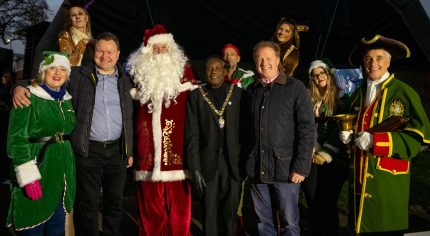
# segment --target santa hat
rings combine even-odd
[[[225,45],[224,46],[222,50],[222,54],[224,54],[224,52],[227,48],[231,48],[232,49],[236,52],[238,56],[241,56],[238,48],[232,44],[230,43],[229,43]]]
[[[333,73],[334,73],[335,69],[329,60],[325,58],[317,60],[311,62],[308,72],[310,77],[311,77],[312,70],[319,67],[324,68]]]
[[[397,59],[410,58],[410,50],[406,45],[399,41],[389,38],[384,37],[378,34],[369,40],[362,38],[358,45],[354,48],[349,57],[349,63],[353,66],[357,66],[361,65],[363,61],[363,57],[366,52],[373,49],[382,49],[388,52],[394,60]]]
[[[157,43],[168,44],[174,43],[173,36],[172,34],[168,33],[164,26],[158,24],[153,27],[153,28],[145,30],[144,37],[144,46],[148,46],[148,44],[152,45]]]
[[[68,71],[69,75],[71,71],[71,67],[70,62],[68,58],[68,54],[63,52],[45,51],[43,52],[44,60],[40,63],[39,68],[39,73],[40,73],[44,72],[47,68],[60,66],[65,68]]]

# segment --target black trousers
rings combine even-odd
[[[314,198],[311,207],[311,218],[312,236],[334,236],[339,235],[339,215],[337,205],[338,199],[343,185],[346,181],[348,177],[348,167],[346,163],[338,160],[334,160],[330,163],[325,163],[319,166],[317,171],[318,175],[317,180],[317,184]]]
[[[75,204],[76,234],[83,236],[95,236],[99,235],[98,215],[101,191],[102,188],[103,206],[103,221],[102,228],[104,236],[109,235],[121,235],[119,231],[122,216],[123,194],[126,176],[126,162],[122,160],[120,146],[120,141],[108,144],[105,144],[100,142],[90,141],[88,158],[76,154],[76,167],[77,187]]]
[[[204,231],[206,236],[231,235],[236,235],[237,225],[237,211],[240,197],[241,185],[240,181],[234,179],[230,173],[224,154],[221,152],[219,155],[218,168],[213,179],[206,182],[205,194],[202,201],[204,216]]]
[[[304,194],[306,199],[306,204],[307,202],[308,206],[312,206],[311,205],[315,196],[315,190],[316,192],[318,173],[317,174],[318,169],[318,165],[312,163],[311,166],[311,168],[309,174],[305,179],[301,185],[301,190],[302,190]]]

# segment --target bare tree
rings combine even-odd
[[[46,0],[0,0],[0,35],[4,43],[6,44],[13,40],[22,39],[24,38],[24,33],[22,29],[43,21],[47,19],[48,14],[50,10],[49,9]]]

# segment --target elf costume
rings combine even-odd
[[[70,213],[74,203],[76,183],[75,176],[75,161],[72,147],[70,142],[67,138],[74,128],[76,120],[70,96],[62,86],[59,92],[51,91],[43,84],[39,85],[34,84],[28,87],[31,94],[30,99],[31,104],[27,107],[15,109],[11,111],[8,135],[8,154],[16,174],[11,176],[11,201],[7,221],[7,227],[13,227],[16,231],[27,230],[43,224],[50,219],[60,204],[65,213]],[[40,74],[48,68],[60,66],[66,68],[70,74],[70,64],[67,57],[59,53],[50,52],[45,57],[45,61],[40,64],[39,70]],[[43,195],[36,200],[30,199],[23,187],[34,182],[40,182]]]

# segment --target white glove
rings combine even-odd
[[[357,137],[355,140],[355,145],[360,149],[364,151],[368,151],[369,149],[373,147],[373,138],[372,134],[371,134],[367,132],[359,132]]]
[[[345,144],[349,144],[347,143],[351,142],[353,135],[353,130],[348,130],[350,131],[340,131],[339,136],[340,140]]]

